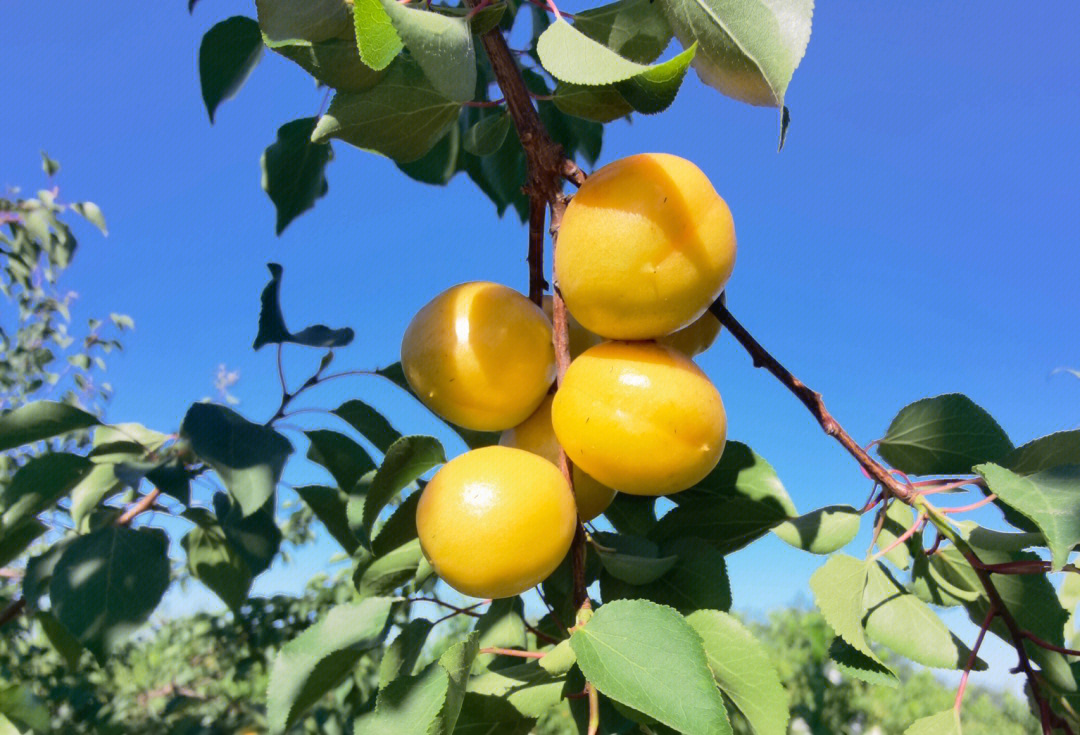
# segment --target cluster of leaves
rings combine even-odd
[[[692,63],[702,80],[737,100],[783,109],[781,146],[788,119],[783,96],[809,41],[813,0],[762,3],[758,0],[620,0],[578,13],[569,23],[552,2],[547,9],[515,0],[491,0],[460,6],[380,0],[324,0],[300,4],[284,0],[257,0],[257,18],[234,16],[218,23],[203,37],[199,62],[203,97],[212,122],[219,105],[238,91],[267,48],[294,62],[335,94],[326,112],[285,123],[262,157],[263,186],[277,209],[277,233],[328,191],[325,168],[332,159],[331,138],[387,156],[407,175],[425,183],[443,185],[462,171],[494,202],[500,214],[512,206],[524,221],[529,213],[524,193],[526,156],[501,99],[491,99],[495,79],[488,56],[476,50],[479,37],[493,30],[510,32],[523,14],[532,19],[527,48],[515,52],[517,64],[547,130],[571,159],[578,157],[591,164],[599,157],[604,123],[639,114],[659,114],[671,105]],[[665,61],[657,62],[675,38],[684,49]]]

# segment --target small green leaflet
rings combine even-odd
[[[685,537],[665,542],[660,549],[660,558],[676,557],[677,561],[672,569],[648,584],[630,584],[617,578],[606,571],[601,576],[601,593],[605,601],[617,599],[645,599],[672,607],[685,614],[701,609],[729,610],[731,603],[731,592],[723,553],[699,538]]]
[[[76,407],[63,403],[48,401],[37,401],[0,414],[0,452],[16,447],[100,424],[96,417]]]
[[[997,462],[1013,452],[1013,444],[999,425],[987,412],[962,394],[945,394],[938,397],[923,399],[904,407],[892,421],[885,435],[878,443],[878,453],[893,467],[909,474],[926,475],[969,474],[973,466],[985,462]]]
[[[287,123],[279,128],[276,141],[267,147],[260,158],[261,185],[275,206],[276,214],[275,232],[278,236],[298,216],[315,205],[316,200],[326,195],[328,188],[325,172],[326,165],[333,159],[333,151],[329,143],[313,143],[310,138],[317,122],[316,118],[303,118]],[[280,341],[296,341],[286,332]]]
[[[342,433],[324,429],[318,429],[304,432],[310,442],[307,457],[327,470],[334,478],[339,489],[349,494],[356,493],[356,484],[362,476],[375,468],[375,464],[366,450],[352,438]]]
[[[726,613],[714,610],[700,610],[687,616],[686,620],[702,638],[709,666],[720,688],[742,712],[756,735],[786,735],[789,718],[787,695],[766,649],[736,618]]]
[[[357,399],[352,399],[342,404],[332,412],[351,425],[380,451],[385,453],[394,442],[402,436],[389,422],[385,417],[369,405]]]
[[[618,0],[613,3],[579,12],[574,17],[574,28],[625,58],[643,64],[651,63],[660,56],[670,43],[673,34],[670,26],[654,0]]]
[[[338,488],[323,486],[302,486],[294,489],[297,493],[327,529],[330,534],[342,547],[347,553],[352,554],[359,545],[359,541],[350,530],[347,518],[347,494]]]
[[[785,521],[772,529],[772,533],[793,547],[816,554],[829,554],[845,546],[852,541],[858,532],[862,515],[853,507],[843,505],[827,506],[795,518]]]
[[[414,539],[387,553],[358,567],[354,576],[355,586],[361,597],[390,594],[394,590],[412,580],[423,556],[418,539]]]
[[[628,79],[617,83],[617,88],[625,100],[638,112],[645,114],[655,114],[666,110],[673,102],[689,67],[696,54],[697,46],[695,42],[674,58],[650,68]]]
[[[350,344],[355,335],[354,330],[348,327],[333,329],[321,324],[310,326],[296,333],[292,333],[286,328],[280,303],[280,290],[283,273],[283,267],[276,263],[268,263],[267,267],[271,274],[271,279],[261,294],[261,303],[258,332],[253,344],[253,349],[257,350],[266,344],[290,342],[307,346],[328,348],[341,347]],[[305,163],[310,163],[304,156],[302,161],[293,161],[294,167],[289,169],[288,176],[301,177],[308,176],[311,172],[302,170]],[[303,123],[298,132],[312,129],[313,118],[290,123],[284,127]],[[318,166],[320,175],[328,157]],[[309,208],[313,203],[313,199],[305,208]],[[279,225],[283,228],[287,221],[283,225],[279,218]],[[296,217],[297,211],[291,215]]]
[[[199,65],[202,96],[212,124],[218,106],[235,95],[258,63],[264,47],[258,23],[254,19],[244,16],[234,16],[216,24],[203,37],[199,52]]]
[[[601,123],[607,123],[626,116],[633,112],[633,108],[620,93],[615,85],[595,86],[560,83],[555,90],[553,101],[557,108],[566,114]]]
[[[954,709],[950,709],[932,716],[921,718],[915,722],[905,731],[904,735],[962,735],[962,731],[959,712]]]
[[[685,47],[696,41],[700,47],[695,66],[702,81],[732,98],[755,105],[782,108],[786,91],[795,70],[801,61],[810,37],[813,0],[656,0],[679,40]]]
[[[673,609],[643,600],[621,600],[607,603],[599,608],[585,626],[575,632],[570,639],[582,673],[603,694],[687,735],[730,735],[731,729],[722,697],[714,683],[700,636],[680,614]]]
[[[507,701],[523,716],[532,718],[539,717],[562,700],[562,694],[566,681],[565,677],[552,675],[540,666],[536,660],[525,663],[491,670],[474,677],[469,681],[468,688],[470,692],[492,697],[498,697]]]
[[[382,463],[372,481],[365,500],[362,522],[368,538],[378,514],[395,495],[429,470],[446,461],[444,450],[436,438],[427,436],[407,436],[395,441],[387,451]]]
[[[353,14],[356,42],[360,57],[363,63],[376,70],[383,70],[395,59],[405,46],[395,29],[391,19],[380,0],[355,0],[353,6]]]
[[[1069,553],[1080,540],[1080,465],[1065,465],[1045,469],[1025,477],[993,464],[982,464],[974,468],[986,481],[990,492],[997,494],[999,501],[1022,513],[1036,524],[1045,536],[1051,553],[1054,571],[1059,571],[1068,560]]]
[[[229,544],[222,529],[195,526],[180,541],[187,555],[187,567],[192,576],[203,583],[234,611],[238,611],[246,600],[252,581],[252,573],[243,559]]]
[[[512,597],[493,600],[486,611],[478,618],[474,629],[479,634],[478,641],[479,648],[489,648],[494,647],[510,649],[526,649],[528,641],[524,618],[524,607],[521,597]],[[482,654],[477,657],[477,665],[487,668],[498,658],[493,654]],[[556,674],[566,672],[551,672]]]
[[[879,685],[894,688],[899,685],[899,679],[893,671],[879,661],[870,658],[847,643],[841,637],[835,637],[832,642],[829,649],[829,656],[841,672],[853,678],[875,685]]]
[[[915,515],[911,507],[901,502],[893,500],[889,505],[885,513],[884,522],[878,535],[876,546],[881,550],[892,548],[885,554],[885,558],[901,569],[907,569],[912,560],[912,555],[908,546],[914,542],[903,543],[893,547],[893,543],[911,527],[915,520]]]
[[[271,733],[284,733],[322,696],[336,687],[352,670],[365,651],[379,645],[385,636],[392,604],[390,598],[369,598],[359,602],[338,605],[298,636],[285,645],[275,659],[270,671],[267,695],[267,721]]]
[[[423,649],[433,625],[431,621],[421,618],[416,618],[403,625],[398,635],[386,648],[380,661],[379,672],[379,688],[385,687],[389,682],[401,676],[409,676],[414,675],[417,661]]]
[[[1061,465],[1073,465],[1080,464],[1080,430],[1060,432],[1038,438],[1018,448],[1008,455],[1000,464],[1018,475],[1027,475]]]
[[[361,92],[339,92],[334,98],[327,113],[321,118],[312,134],[312,140],[320,144],[331,138],[337,138],[356,146],[383,154],[399,162],[415,161],[429,151],[457,121],[461,104],[437,92],[431,85],[416,61],[403,57],[398,59],[389,67],[385,76],[376,86]]]
[[[477,156],[485,156],[490,155],[500,148],[511,127],[511,119],[504,111],[498,114],[483,117],[474,125],[469,128],[464,137],[462,145],[466,151]]]
[[[476,62],[473,38],[467,18],[460,18],[408,7],[395,0],[381,0],[383,8],[408,51],[421,68],[434,89],[440,94],[452,100],[463,102],[473,99],[476,88]]]
[[[868,563],[843,554],[835,554],[811,576],[810,585],[817,605],[829,625],[843,640],[876,663],[881,663],[869,646],[862,622],[864,611],[863,601],[868,571]]]
[[[598,556],[608,574],[619,580],[632,585],[644,585],[655,581],[674,567],[679,558],[675,555],[660,556],[658,546],[648,539],[628,535],[599,532],[593,535]]]

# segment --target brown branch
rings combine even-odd
[[[543,198],[539,196],[530,196],[529,237],[529,247],[527,260],[529,269],[529,298],[538,306],[542,305],[543,295],[548,286],[543,270],[544,264],[544,228],[546,220],[546,204]]]
[[[15,619],[23,612],[26,606],[26,602],[25,598],[19,598],[6,607],[0,614],[0,627]]]
[[[820,394],[807,386],[774,358],[733,316],[720,299],[710,305],[710,310],[750,355],[756,367],[763,367],[771,373],[803,403],[826,433],[838,441],[856,460],[866,474],[893,496],[925,513],[941,534],[953,543],[976,572],[992,608],[1005,626],[1019,659],[1018,669],[1027,677],[1033,697],[1038,705],[1043,732],[1048,735],[1055,725],[1071,735],[1072,731],[1068,724],[1052,711],[1040,685],[1039,677],[1031,665],[1024,642],[1031,635],[1022,629],[1006,606],[992,580],[991,573],[965,540],[956,533],[940,510],[930,504],[910,482],[902,482],[888,469],[870,457],[866,450],[847,433],[826,408]]]

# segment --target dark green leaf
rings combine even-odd
[[[67,545],[55,567],[49,587],[52,610],[59,622],[102,663],[123,640],[146,621],[161,599],[170,581],[167,536],[159,529],[143,528],[136,530],[125,527],[110,526],[77,538]]]
[[[252,574],[247,564],[228,542],[221,527],[211,530],[196,526],[182,538],[181,543],[187,555],[187,567],[192,576],[202,582],[236,613],[246,600],[252,581]]]
[[[496,647],[510,649],[525,649],[528,641],[524,618],[524,607],[520,596],[493,600],[476,623],[475,630],[479,634],[478,643],[480,648]],[[477,664],[485,668],[489,667],[494,660],[499,660],[492,654],[482,654],[477,656]]]
[[[297,493],[324,525],[333,538],[337,541],[348,554],[354,553],[359,543],[349,528],[347,516],[347,504],[348,496],[342,491],[337,488],[322,486],[304,486],[295,488]]]
[[[674,555],[660,557],[658,545],[647,539],[631,535],[598,532],[593,534],[597,553],[606,572],[616,579],[634,585],[648,584],[658,579],[674,567],[679,558]]]
[[[460,436],[467,446],[471,449],[498,444],[500,433],[469,430],[444,422]],[[382,376],[415,398],[415,394],[405,379],[400,362],[376,371],[378,375]]]
[[[379,645],[386,634],[392,602],[389,598],[369,598],[359,602],[342,604],[334,607],[310,627],[283,647],[272,665],[267,693],[267,721],[271,733],[282,733],[298,721],[307,710],[325,694],[335,688],[353,669],[364,652]]]
[[[612,3],[577,13],[574,19],[574,27],[581,32],[625,58],[643,64],[651,63],[660,56],[670,43],[673,34],[670,26],[654,0],[618,0]]]
[[[410,676],[416,673],[416,665],[433,625],[428,619],[416,618],[403,625],[398,635],[386,648],[380,661],[379,672],[379,688],[384,687],[399,676]]]
[[[258,333],[252,347],[257,350],[266,344],[290,342],[313,347],[340,347],[348,345],[354,337],[354,331],[349,327],[333,329],[321,324],[310,326],[296,333],[292,333],[286,328],[281,309],[279,293],[283,270],[281,266],[275,263],[269,263],[268,268],[271,273],[271,279],[262,293]]]
[[[347,493],[352,493],[359,478],[376,467],[366,449],[346,435],[333,431],[320,429],[304,432],[311,442],[306,457],[327,469],[334,478],[340,489]]]
[[[76,671],[84,649],[82,645],[57,619],[51,612],[39,611],[35,614],[35,618],[41,626],[44,634],[53,647],[64,659],[69,669]]]
[[[894,688],[898,686],[899,681],[895,673],[888,667],[875,658],[871,658],[846,642],[838,636],[833,641],[829,649],[829,655],[842,673],[870,684]]]
[[[357,591],[363,597],[388,594],[413,579],[423,555],[418,538],[414,539],[358,568],[354,578]]]
[[[271,43],[275,43],[301,40],[315,42],[336,38],[346,38],[351,31],[352,21],[348,6],[344,0],[309,0],[299,3],[294,0],[255,0],[260,27]]]
[[[262,174],[261,185],[275,206],[276,214],[275,232],[279,236],[292,220],[315,205],[316,200],[326,195],[328,187],[325,171],[327,164],[334,158],[330,143],[312,141],[311,136],[317,123],[317,118],[302,118],[287,123],[279,128],[275,142],[266,148],[260,160]],[[343,338],[343,330],[327,330],[322,333],[310,335],[314,341],[300,343],[315,346],[336,346],[334,342]],[[280,339],[272,341],[299,341],[299,334],[292,339]]]
[[[686,50],[667,61],[647,69],[631,78],[617,83],[617,87],[622,97],[638,112],[646,114],[655,114],[666,110],[674,101],[697,50],[696,44],[689,46]]]
[[[536,660],[521,664],[505,666],[485,672],[471,679],[469,683],[469,691],[488,696],[498,697],[510,703],[520,715],[530,718],[540,717],[548,710],[558,704],[563,697],[565,678],[553,675],[542,668]]]
[[[421,495],[421,491],[415,491],[406,497],[381,527],[371,543],[371,547],[374,554],[381,555],[417,537],[416,520],[416,509]]]
[[[827,506],[795,518],[782,522],[771,531],[791,546],[816,554],[829,554],[845,546],[852,541],[858,532],[862,515],[852,506],[840,505],[838,506]]]
[[[641,536],[647,536],[656,523],[655,508],[655,499],[650,497],[628,495],[624,493],[617,493],[613,501],[604,512],[604,515],[619,533]]]
[[[532,732],[535,719],[523,716],[510,702],[501,698],[468,692],[465,695],[453,735],[528,735]]]
[[[78,537],[74,536],[68,536],[58,541],[40,554],[29,559],[26,566],[22,584],[22,594],[29,609],[33,610],[37,608],[41,597],[46,594],[56,566],[65,549]]]
[[[731,731],[722,697],[717,689],[708,665],[701,638],[683,617],[672,609],[643,600],[626,600],[608,603],[599,608],[586,625],[574,633],[570,640],[583,675],[603,694],[687,735],[722,735]]]
[[[282,539],[282,534],[274,519],[274,507],[273,498],[265,505],[252,514],[244,515],[237,503],[231,501],[228,495],[216,492],[213,503],[218,522],[231,546],[243,559],[249,568],[253,576],[257,576],[268,568],[279,550]]]
[[[484,156],[491,155],[500,148],[511,128],[511,119],[504,111],[497,114],[484,117],[469,128],[464,137],[463,144],[464,149],[475,156]]]
[[[736,441],[728,441],[718,464],[706,478],[691,489],[669,496],[677,504],[685,504],[703,497],[727,498],[740,496],[766,503],[783,511],[784,518],[798,516],[795,506],[776,473],[769,463],[744,444]]]
[[[447,184],[458,171],[458,164],[461,146],[461,131],[459,125],[453,125],[430,151],[417,160],[406,163],[396,163],[397,167],[409,177],[421,182],[441,186]]]
[[[473,36],[466,18],[454,17],[410,7],[393,0],[381,0],[384,11],[389,17],[394,29],[411,56],[422,69],[427,79],[438,94],[455,101],[464,102],[472,99],[476,86],[476,63]]]
[[[690,536],[705,539],[725,554],[741,549],[762,536],[771,529],[787,519],[786,510],[773,498],[757,500],[742,496],[727,497],[704,497],[679,505],[659,520],[649,537],[659,541]]]
[[[71,499],[70,514],[76,528],[80,530],[86,530],[85,522],[90,514],[104,498],[119,490],[122,485],[114,470],[115,464],[97,464],[91,470],[71,491]]]
[[[925,475],[970,473],[973,466],[985,462],[997,462],[1012,452],[1013,446],[1007,435],[988,413],[962,394],[948,394],[920,400],[905,407],[892,421],[885,436],[878,444],[879,454],[894,467],[909,474]]]
[[[352,426],[381,452],[385,453],[393,442],[400,438],[401,434],[395,429],[384,416],[367,404],[357,399],[352,399],[342,404],[333,412]]]
[[[615,85],[593,86],[560,83],[556,88],[553,100],[554,104],[564,113],[595,122],[606,123],[625,117],[633,112],[634,108],[626,100]]]
[[[663,544],[660,551],[662,556],[677,556],[678,560],[671,570],[650,584],[644,585],[631,585],[621,581],[606,573],[601,576],[601,593],[605,602],[616,599],[646,599],[675,608],[685,614],[701,609],[729,610],[731,603],[731,594],[724,555],[703,540],[691,537],[676,539]]]
[[[0,567],[5,566],[18,557],[29,547],[31,543],[47,531],[48,527],[44,525],[34,518],[24,518],[12,527],[4,529],[0,537]]]
[[[252,423],[227,407],[206,403],[196,403],[188,410],[181,427],[181,435],[190,441],[192,450],[216,472],[245,515],[251,514],[263,507],[273,494],[287,459],[293,448],[285,438],[270,428]]]
[[[186,505],[190,504],[190,487],[191,475],[179,460],[169,460],[146,473],[145,478],[158,489]]]
[[[444,450],[436,438],[427,436],[407,436],[397,440],[388,449],[367,493],[363,513],[363,523],[366,534],[369,537],[377,516],[396,494],[431,469],[446,461]]]
[[[216,24],[203,36],[199,52],[199,68],[203,99],[212,123],[218,106],[235,95],[258,63],[263,49],[262,36],[258,24],[254,19],[244,16],[234,16]]]
[[[1019,475],[1028,475],[1057,466],[1080,464],[1080,429],[1055,433],[1032,441],[1018,448],[1008,455],[1000,464]]]
[[[361,91],[375,85],[382,78],[382,74],[363,63],[359,55],[355,39],[351,37],[347,39],[332,39],[315,43],[303,41],[282,44],[266,43],[272,50],[293,61],[310,74],[317,81],[338,91]],[[314,124],[304,134],[309,137]]]
[[[385,76],[376,86],[361,92],[340,92],[336,94],[326,114],[321,117],[312,134],[312,140],[321,143],[337,138],[360,148],[373,150],[401,162],[415,161],[431,150],[456,122],[461,107],[460,103],[437,92],[428,81],[417,63],[406,57],[401,57],[388,68]]]
[[[0,521],[0,529],[6,534],[21,521],[49,509],[60,499],[72,491],[93,469],[92,463],[84,457],[68,453],[54,452],[33,457],[17,470],[9,485],[0,490],[0,507],[3,511]]]
[[[71,405],[49,401],[37,401],[0,414],[0,451],[97,425],[99,421],[96,417]]]
[[[52,177],[58,173],[60,169],[60,164],[49,156],[45,151],[41,151],[42,163],[42,167],[47,176]]]

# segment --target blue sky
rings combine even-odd
[[[1080,381],[1053,369],[1080,365],[1080,148],[1074,128],[1080,116],[1080,76],[1074,53],[1080,6],[1074,3],[819,3],[809,49],[788,93],[792,122],[786,149],[776,154],[776,113],[732,102],[690,77],[669,113],[608,126],[602,162],[642,151],[667,151],[688,157],[703,168],[733,211],[739,243],[738,263],[728,289],[730,310],[806,383],[823,392],[830,409],[860,442],[878,438],[901,406],[921,397],[960,390],[988,409],[1017,441],[1080,425]],[[0,40],[7,112],[0,119],[0,185],[42,185],[39,148],[61,161],[61,198],[96,200],[110,222],[107,240],[82,229],[82,246],[64,284],[80,293],[76,314],[85,317],[116,311],[132,314],[138,327],[108,370],[117,392],[107,418],[174,430],[189,403],[211,394],[217,364],[240,371],[239,410],[260,421],[273,412],[279,397],[272,350],[250,350],[268,260],[283,264],[285,316],[294,327],[318,321],[357,328],[357,340],[336,359],[341,367],[372,368],[396,361],[401,334],[412,314],[438,291],[464,280],[489,279],[526,289],[525,230],[514,218],[496,219],[492,206],[463,175],[443,189],[414,183],[387,161],[340,144],[328,171],[330,194],[276,239],[272,206],[259,187],[259,156],[282,122],[315,114],[323,97],[299,69],[269,52],[239,94],[209,123],[198,89],[197,51],[202,32],[227,15],[254,12],[250,1],[203,1],[189,18],[185,2],[37,3],[6,2]],[[819,430],[802,407],[724,336],[699,361],[725,397],[732,438],[747,442],[775,466],[801,511],[832,503],[860,503],[869,488],[852,461]],[[757,614],[808,596],[807,578],[821,561],[768,538],[729,559],[736,607]],[[357,396],[386,409],[400,430],[416,434],[439,429],[428,415],[370,378],[329,385],[305,405],[331,406]],[[335,550],[324,541],[263,576],[257,590],[292,589]],[[292,384],[307,376],[319,355],[297,348],[286,353]],[[294,482],[318,478],[299,461],[287,473]],[[323,422],[314,414],[296,419],[313,428]]]

